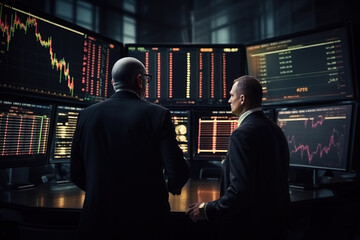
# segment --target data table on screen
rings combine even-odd
[[[353,61],[351,42],[349,39],[349,34],[346,27],[342,27],[309,34],[298,34],[293,36],[281,37],[274,39],[269,39],[259,43],[246,46],[248,73],[258,78],[261,82],[263,86],[263,104],[282,103],[289,103],[299,101],[305,102],[316,101],[345,100],[354,98]]]
[[[189,106],[204,105],[226,105],[233,80],[239,77],[244,73],[245,67],[243,59],[243,51],[241,46],[191,45],[156,46],[144,45],[133,45],[129,44],[124,46],[127,52],[127,56],[134,57],[143,62],[148,72],[153,75],[152,81],[146,90],[145,96],[150,101],[166,105],[185,105]]]

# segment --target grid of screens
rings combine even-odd
[[[346,170],[349,156],[349,148],[351,144],[351,131],[352,105],[338,105],[336,106],[313,107],[286,109],[282,109],[277,112],[277,123],[282,129],[288,141],[290,154],[290,165],[295,166],[316,168],[340,170]]]
[[[263,104],[282,103],[287,103],[299,101],[317,101],[340,100],[350,99],[354,97],[351,54],[350,43],[348,36],[347,28],[344,27],[295,37],[284,37],[280,39],[272,40],[267,40],[258,44],[253,44],[246,46],[246,50],[248,69],[248,74],[256,77],[262,82],[264,95],[263,100]]]
[[[134,57],[143,62],[147,70],[153,77],[146,91],[146,98],[150,101],[166,105],[210,105],[214,104],[221,105],[227,105],[228,94],[232,86],[233,80],[243,75],[245,68],[243,57],[243,51],[240,45],[235,46],[203,45],[205,46],[193,45],[175,45],[171,46],[141,45],[129,44],[124,46],[128,56]]]
[[[178,144],[181,150],[182,150],[185,157],[189,157],[189,153],[190,149],[189,145],[190,143],[190,126],[189,111],[173,110],[171,112],[171,117],[175,127],[176,138],[178,142]]]
[[[0,71],[2,76],[0,80],[0,90],[6,92],[12,91],[16,93],[38,95],[36,96],[55,98],[67,101],[82,101],[90,103],[101,101],[113,93],[113,89],[111,85],[111,69],[113,65],[121,56],[122,46],[118,43],[110,41],[68,26],[61,24],[59,20],[52,21],[48,16],[42,17],[16,7],[0,3],[0,41],[4,44],[0,44]]]
[[[52,105],[43,105],[31,103],[17,102],[4,100],[0,100],[0,166],[14,166],[28,164],[44,163],[46,162],[52,110]]]
[[[52,142],[50,158],[50,163],[63,162],[70,162],[71,153],[72,141],[76,126],[78,115],[82,108],[77,107],[65,106],[57,106],[55,117],[55,124]]]

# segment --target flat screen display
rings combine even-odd
[[[346,170],[349,156],[350,157],[349,150],[351,146],[351,131],[352,105],[335,105],[333,106],[305,107],[301,108],[290,108],[282,109],[277,112],[277,123],[283,131],[288,141],[290,156],[290,165],[292,166],[339,170]]]
[[[55,118],[55,125],[52,140],[51,150],[50,157],[50,163],[66,162],[70,162],[72,142],[74,133],[76,128],[77,120],[79,112],[84,108],[69,106],[62,106],[60,105],[56,107]]]
[[[22,102],[4,100],[0,99],[0,167],[8,168],[12,167],[36,165],[45,163],[48,155],[49,137],[52,112],[52,106],[48,105]]]
[[[339,100],[348,100],[354,98],[354,85],[352,68],[353,62],[351,43],[349,36],[348,28],[344,27],[341,27],[315,33],[290,36],[266,40],[256,44],[251,44],[246,46],[247,63],[248,74],[254,76],[260,80],[263,86],[263,104],[278,104],[298,102],[309,102]]]
[[[0,3],[0,42],[0,70],[1,74],[0,85],[1,92],[36,96],[69,101],[92,103],[101,101],[109,97],[114,91],[111,84],[111,71],[113,64],[121,57],[123,45],[121,44],[84,30],[53,17],[38,13],[31,12],[27,9]]]
[[[139,59],[145,66],[148,72],[153,76],[146,92],[146,97],[148,101],[159,103],[163,105],[171,105],[179,106],[184,105],[188,106],[197,105],[226,105],[233,82],[233,80],[244,74],[245,68],[244,52],[242,45],[146,45],[126,44],[125,49],[126,55]]]

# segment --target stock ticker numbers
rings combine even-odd
[[[0,83],[1,89],[9,89],[26,93],[42,95],[48,97],[54,97],[66,99],[72,101],[98,102],[106,98],[112,93],[111,84],[111,66],[120,56],[120,47],[95,38],[85,33],[42,17],[33,14],[4,4],[0,4],[0,70],[3,74]]]
[[[263,85],[264,98],[263,99],[264,103],[283,102],[289,102],[298,100],[305,101],[307,100],[312,101],[322,99],[332,99],[337,100],[353,98],[352,76],[349,44],[345,28],[336,28],[328,31],[271,41],[260,44],[248,46],[246,50],[247,54],[249,74],[253,75],[259,79]]]
[[[221,155],[225,155],[228,149],[230,138],[231,133],[237,128],[238,124],[238,117],[234,116],[218,115],[214,115],[212,116],[201,116],[198,120],[197,148],[197,155],[215,155],[219,154]]]
[[[304,166],[324,168],[335,169],[345,169],[348,156],[348,151],[351,125],[351,105],[340,105],[338,106],[332,106],[313,108],[287,109],[278,111],[278,124],[283,130],[288,141],[290,154],[290,164],[294,166]]]
[[[145,97],[150,101],[166,105],[227,105],[228,94],[231,88],[233,80],[241,76],[244,72],[244,61],[242,58],[242,49],[238,46],[227,46],[229,47],[210,45],[175,45],[171,46],[163,45],[156,46],[129,44],[127,48],[128,55],[137,58],[143,62],[149,73],[153,75],[153,79],[146,91]]]
[[[29,103],[24,103],[0,100],[0,155],[2,158],[7,157],[12,157],[22,155],[46,155],[47,148],[50,129],[50,122],[52,109],[50,105],[41,105]]]

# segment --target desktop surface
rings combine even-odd
[[[62,183],[60,184],[43,184],[32,188],[4,190],[0,191],[0,205],[10,207],[32,208],[74,210],[77,211],[81,210],[85,196],[85,192],[80,189],[72,183]],[[181,194],[176,196],[169,194],[169,201],[172,212],[185,212],[187,207],[192,203],[205,201],[208,202],[218,199],[220,195],[220,181],[193,180],[189,180],[184,187]],[[328,189],[317,189],[309,190],[293,189],[289,189],[292,204],[307,201],[312,201],[320,199],[335,198],[334,192]]]

